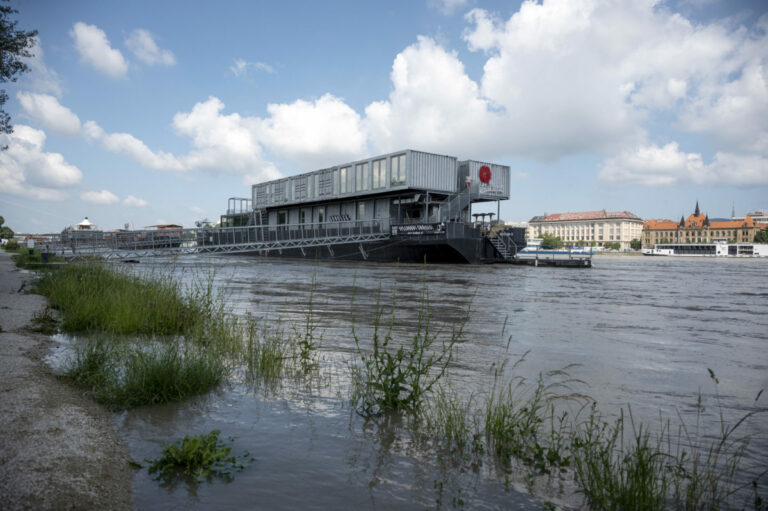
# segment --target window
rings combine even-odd
[[[351,184],[351,173],[349,167],[344,167],[340,169],[340,175],[341,193],[343,194],[352,191],[350,184]]]
[[[369,189],[369,171],[368,162],[360,164],[357,164],[355,168],[356,178],[356,191],[364,191]]]
[[[357,220],[361,220],[364,218],[365,212],[365,203],[359,201],[358,206]]]
[[[307,198],[310,199],[314,198],[315,190],[315,182],[314,177],[316,177],[311,175],[307,177]]]
[[[303,208],[300,212],[300,224],[302,224],[306,223],[306,212]]]
[[[386,159],[381,159],[373,162],[373,189],[381,188],[386,186]]]
[[[391,160],[391,184],[394,185],[404,184],[406,180],[405,155],[392,156]]]
[[[338,195],[339,193],[339,170],[337,169],[333,171],[333,181],[332,185],[333,189],[333,195]]]
[[[318,208],[317,213],[318,213],[317,217],[318,219],[318,223],[323,223],[324,221],[324,217],[325,209],[323,208]]]
[[[287,222],[287,214],[285,211],[281,211],[279,212],[278,213],[278,225],[285,225]]]

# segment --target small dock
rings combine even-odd
[[[517,254],[511,262],[511,264],[520,265],[525,265],[539,267],[546,267],[581,268],[592,268],[592,256],[583,256],[563,254],[561,255],[548,254],[544,255],[528,254]]]

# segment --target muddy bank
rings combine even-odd
[[[0,393],[0,506],[4,509],[133,509],[131,498],[131,482],[133,474],[127,450],[111,423],[109,413],[72,387],[58,380],[42,361],[51,342],[47,336],[29,331],[34,314],[45,308],[46,302],[42,296],[17,292],[24,282],[29,286],[33,274],[18,271],[7,253],[0,251]]]

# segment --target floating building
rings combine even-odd
[[[510,195],[510,168],[504,165],[472,160],[459,161],[456,157],[411,150],[405,150],[338,165],[294,176],[253,185],[251,199],[231,199],[227,214],[222,217],[221,226],[253,226],[258,239],[265,241],[286,241],[275,249],[259,251],[262,255],[291,257],[413,262],[474,263],[506,261],[525,245],[524,229],[490,230],[490,222],[472,222],[472,203],[507,200]]]

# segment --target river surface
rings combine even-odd
[[[345,364],[356,352],[351,332],[353,320],[364,344],[369,341],[377,301],[388,306],[395,302],[395,333],[404,337],[415,325],[421,294],[427,290],[434,323],[446,323],[445,332],[469,311],[469,318],[448,375],[453,387],[467,396],[483,396],[492,380],[490,370],[507,359],[509,365],[525,356],[514,373],[534,382],[539,374],[566,367],[571,377],[586,383],[574,389],[595,398],[603,415],[614,416],[629,405],[636,422],[659,423],[659,416],[695,423],[697,399],[701,396],[711,432],[719,429],[718,413],[729,423],[766,403],[766,396],[755,405],[755,395],[768,385],[768,260],[624,257],[596,256],[593,269],[566,269],[497,265],[479,266],[395,265],[297,261],[230,256],[148,261],[137,266],[140,272],[172,271],[186,281],[208,275],[224,293],[233,313],[251,315],[288,326],[303,324],[310,294],[321,337],[322,379],[329,385],[290,381],[275,389],[255,388],[237,380],[216,392],[184,403],[133,410],[117,416],[118,427],[136,460],[158,457],[162,444],[215,429],[235,438],[234,453],[248,451],[256,460],[229,483],[218,482],[163,488],[143,470],[136,472],[133,498],[138,509],[240,508],[257,509],[434,509],[543,509],[538,495],[567,507],[581,504],[564,482],[550,481],[550,488],[531,488],[486,466],[467,470],[434,447],[417,441],[406,426],[366,421],[350,410],[347,401],[348,377]],[[744,434],[754,435],[747,456],[749,460],[768,467],[768,419],[764,413],[741,428]],[[720,381],[716,386],[707,369],[711,369]]]

